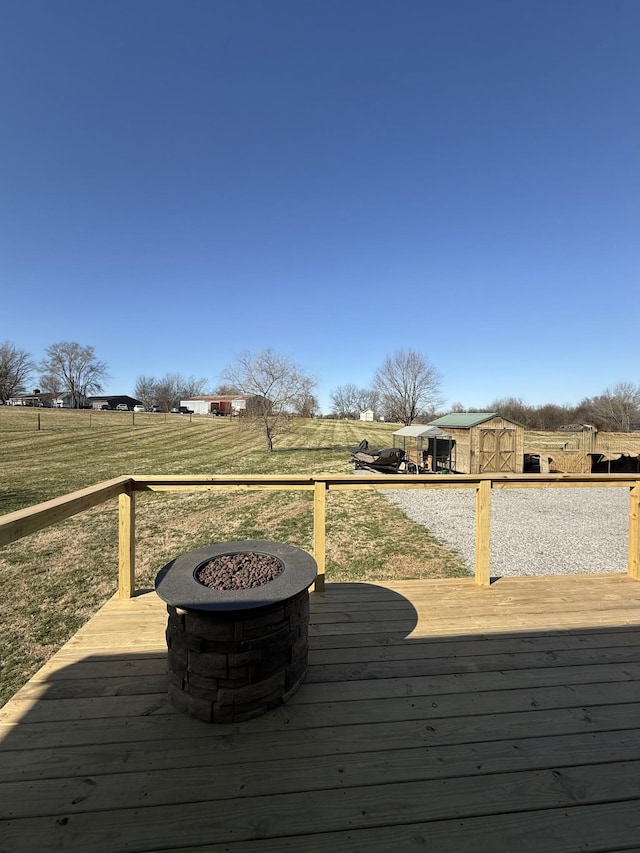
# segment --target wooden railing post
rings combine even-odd
[[[326,551],[326,499],[327,485],[326,481],[316,481],[314,485],[314,555],[317,565],[317,575],[313,591],[318,592],[324,591],[325,581]]]
[[[629,506],[628,556],[628,576],[636,580],[640,580],[640,482],[637,482],[635,486],[630,489]]]
[[[135,591],[135,494],[133,490],[133,484],[129,483],[125,491],[119,494],[119,580],[118,589],[120,598],[131,598]]]
[[[491,492],[492,484],[490,478],[479,482],[476,494],[476,526],[475,549],[475,581],[477,585],[486,586],[490,585],[490,546],[491,524]]]

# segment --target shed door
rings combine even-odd
[[[479,473],[492,472],[516,472],[516,430],[507,428],[495,429],[488,428],[480,430],[480,440],[479,445],[480,453]]]

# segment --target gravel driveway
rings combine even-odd
[[[564,488],[495,489],[491,495],[491,574],[505,576],[622,572],[627,572],[628,520],[628,488]],[[475,532],[475,489],[433,489],[429,490],[387,490],[382,492],[388,500],[405,512],[409,518],[426,526],[434,536],[460,554],[471,572],[474,566]]]

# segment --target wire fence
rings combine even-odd
[[[82,409],[53,409],[22,406],[1,406],[0,411],[0,432],[22,432],[59,430],[98,429],[113,427],[121,428],[128,424],[132,427],[155,426],[162,424],[178,425],[186,423],[199,422],[204,423],[213,420],[213,416],[156,412],[106,411]]]

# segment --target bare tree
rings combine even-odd
[[[264,436],[268,451],[272,451],[275,437],[285,431],[292,416],[298,409],[300,401],[312,394],[316,384],[316,380],[304,372],[302,368],[285,356],[278,354],[270,348],[256,354],[245,352],[238,355],[232,364],[224,370],[223,381],[227,384],[238,389],[244,394],[252,395],[256,398],[247,409],[243,420],[246,425],[260,431]]]
[[[40,381],[43,391],[48,394],[54,399],[59,397],[63,392],[64,388],[60,379],[56,376],[52,374],[44,374],[40,377]]]
[[[399,350],[387,358],[375,375],[374,386],[381,396],[386,420],[394,421],[409,425],[420,415],[428,414],[439,404],[441,376],[437,369],[420,354],[412,350]]]
[[[186,399],[206,394],[208,380],[204,377],[196,378],[192,376],[186,377],[179,373],[168,373],[160,378],[149,376],[140,376],[136,382],[135,395],[147,408],[155,404],[167,410],[179,405],[181,399]]]
[[[336,387],[330,394],[330,398],[332,406],[332,412],[337,418],[358,419],[361,412],[369,408],[376,409],[379,397],[379,394],[375,390],[360,388],[353,384],[348,384]]]
[[[574,420],[570,415],[570,411],[569,407],[551,403],[547,403],[535,407],[531,407],[528,419],[525,423],[530,429],[547,430],[556,430]]]
[[[145,407],[148,411],[157,402],[158,390],[158,380],[153,377],[149,377],[142,375],[137,378],[134,390],[134,397],[139,400]]]
[[[50,389],[57,386],[59,390],[70,394],[72,408],[80,408],[88,395],[102,390],[102,384],[108,377],[106,363],[96,359],[94,347],[73,342],[60,342],[49,346],[46,350],[47,356],[40,364],[42,375],[42,385]]]
[[[167,411],[179,404],[180,397],[179,392],[179,374],[166,374],[156,381],[156,402],[163,409]]]
[[[296,403],[295,412],[299,418],[313,418],[319,413],[319,403],[317,397],[312,393],[306,391]]]
[[[376,414],[380,414],[382,403],[381,395],[378,389],[374,387],[367,390],[366,395],[366,404],[364,408],[372,409]]]
[[[178,384],[179,396],[183,399],[207,394],[208,381],[206,377],[200,377],[198,378],[191,376],[185,378],[181,377]]]
[[[640,421],[640,385],[636,385],[630,382],[621,382],[610,388],[606,388],[602,393],[589,401],[589,407],[593,415],[593,419],[600,428],[615,431],[629,432],[631,422]]]
[[[19,349],[11,343],[7,341],[0,345],[0,400],[6,400],[26,390],[26,385],[35,368],[35,364],[27,352]]]
[[[495,399],[484,411],[497,412],[507,417],[526,425],[528,425],[531,419],[531,407],[521,398],[509,397]]]
[[[357,390],[355,385],[347,384],[346,385],[338,386],[330,393],[330,397],[332,412],[336,418],[343,419],[351,419],[355,418],[355,408],[353,400],[353,392]]]

